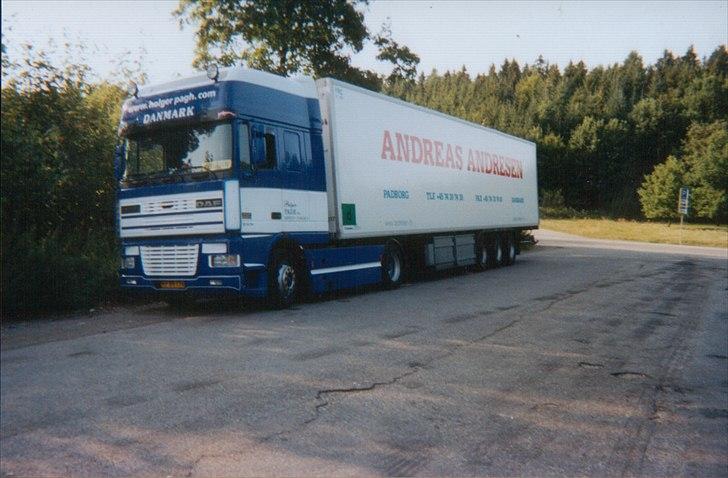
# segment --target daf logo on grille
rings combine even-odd
[[[200,199],[196,200],[196,208],[202,208],[221,207],[222,205],[222,199],[216,198],[218,199]]]

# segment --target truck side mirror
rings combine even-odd
[[[118,144],[115,149],[114,160],[114,175],[116,180],[118,181],[122,179],[126,168],[124,154],[124,144]]]

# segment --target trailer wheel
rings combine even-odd
[[[510,233],[506,235],[505,245],[506,243],[505,250],[505,255],[504,259],[505,265],[512,265],[516,260],[516,255],[517,255],[515,239],[513,234]]]
[[[477,243],[477,249],[476,253],[477,259],[477,266],[479,270],[484,270],[490,267],[491,257],[491,248],[488,242],[488,238],[483,235],[478,239]]]
[[[382,275],[382,282],[386,288],[395,288],[401,285],[403,280],[404,264],[404,260],[401,248],[395,243],[390,243],[385,246],[381,261]]]
[[[499,267],[504,265],[504,252],[503,241],[500,235],[496,233],[492,238],[489,244],[489,267]]]
[[[287,251],[283,250],[278,250],[273,253],[270,270],[269,289],[269,298],[271,305],[277,308],[288,308],[294,303],[299,293],[300,285],[300,275],[295,262]]]

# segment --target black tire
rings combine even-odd
[[[385,246],[381,261],[382,277],[382,282],[385,288],[393,289],[400,286],[403,283],[405,267],[404,256],[400,247],[395,243],[390,243]]]
[[[505,243],[504,265],[511,265],[515,263],[517,254],[516,245],[514,234],[510,233],[505,235],[504,245]]]
[[[296,263],[290,253],[284,250],[276,250],[273,254],[269,271],[269,289],[268,294],[270,305],[276,308],[288,308],[297,300],[301,287],[302,279],[300,270],[296,267]]]
[[[502,239],[500,235],[496,234],[491,239],[488,246],[489,248],[489,255],[488,262],[490,267],[499,267],[504,265],[504,250],[503,243]]]
[[[476,242],[476,266],[478,270],[485,270],[490,267],[491,257],[490,253],[491,249],[488,242],[488,237],[485,235],[481,235]]]

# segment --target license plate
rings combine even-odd
[[[163,289],[184,289],[186,284],[182,281],[163,281],[161,282],[160,283],[160,288]]]

